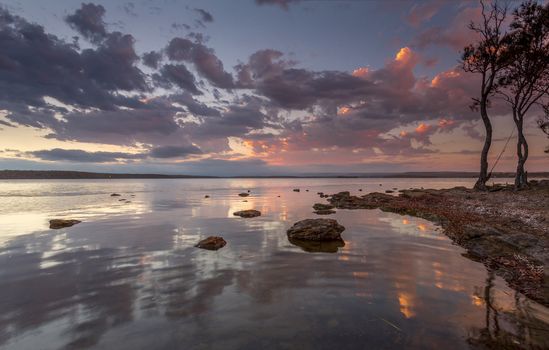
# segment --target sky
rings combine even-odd
[[[12,1],[0,0],[0,169],[66,170],[232,176],[237,175],[262,175],[335,174],[418,171],[476,171],[483,140],[483,127],[478,113],[469,107],[479,90],[479,76],[461,71],[458,60],[463,47],[476,39],[466,26],[481,17],[478,1],[426,0],[422,1],[378,0],[233,0],[229,1],[135,0],[85,2],[70,0]],[[507,106],[495,97],[490,112],[494,122],[494,139],[490,161],[504,151],[495,171],[513,171],[516,163],[514,126]],[[530,146],[528,171],[548,171],[547,138],[535,125],[541,111],[534,110],[527,116],[525,130]]]

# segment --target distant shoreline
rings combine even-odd
[[[0,170],[0,180],[49,179],[221,179],[225,178],[229,179],[256,178],[293,178],[297,179],[302,178],[475,178],[479,175],[475,172],[414,172],[392,173],[349,174],[323,174],[276,176],[259,176],[212,176],[190,175],[143,174],[121,173],[102,173],[71,171],[42,171],[20,170]],[[493,178],[510,178],[514,177],[514,173],[509,172],[493,173]],[[549,178],[549,172],[529,173],[530,178]]]

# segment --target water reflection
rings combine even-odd
[[[307,252],[311,252],[336,253],[338,249],[345,246],[345,242],[343,240],[327,241],[313,241],[301,240],[293,238],[288,238],[289,242],[293,244],[300,247],[303,251]]]
[[[194,190],[168,185],[141,184],[151,192],[138,192],[134,200],[146,210],[99,217],[67,229],[42,231],[10,238],[0,247],[0,346],[10,349],[80,349],[84,348],[127,349],[145,348],[166,349],[180,348],[193,349],[304,349],[427,348],[463,349],[482,345],[548,348],[548,310],[507,288],[501,279],[488,274],[484,267],[461,256],[462,250],[452,244],[430,223],[419,219],[376,211],[339,211],[333,216],[348,228],[342,234],[346,244],[338,246],[304,247],[288,241],[285,231],[294,222],[309,216],[318,191],[335,192],[335,185],[315,187],[309,182],[310,193],[291,193],[292,183],[286,189],[249,180],[243,185],[210,182],[207,191],[212,197],[204,201],[205,188],[197,185]],[[228,243],[223,249],[213,252],[192,248],[199,239],[215,234],[224,236]],[[232,216],[232,211],[242,209],[258,209],[264,213],[261,217],[246,220]],[[252,188],[252,194],[244,204],[235,193]],[[123,192],[119,183],[115,188],[104,188],[105,192]]]

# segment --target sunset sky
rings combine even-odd
[[[191,1],[173,0],[97,1],[83,4],[75,0],[0,1],[0,169],[79,170],[109,172],[150,172],[172,174],[234,175],[264,175],[422,171],[476,171],[484,132],[478,113],[468,108],[479,90],[478,77],[461,71],[458,64],[461,48],[475,40],[466,25],[480,16],[478,1],[338,1],[272,0]],[[526,117],[526,132],[530,145],[529,171],[548,171],[548,155],[543,152],[549,141],[536,126],[537,110]],[[495,129],[491,160],[501,151],[514,126],[507,106],[495,98],[490,109]],[[516,162],[514,137],[495,171],[513,171]]]

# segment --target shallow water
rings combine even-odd
[[[483,265],[463,257],[464,250],[452,244],[433,224],[421,219],[373,210],[340,210],[329,216],[345,226],[343,247],[322,247],[330,252],[307,252],[311,249],[290,244],[284,231],[298,220],[316,217],[310,206],[320,200],[315,192],[334,193],[345,189],[357,194],[389,189],[416,187],[441,188],[472,184],[470,179],[213,179],[177,180],[0,181],[0,348],[23,349],[95,348],[100,349],[418,349],[469,349],[473,344],[490,343],[494,347],[549,348],[549,310],[508,288],[503,280],[488,273]],[[197,249],[192,246],[209,235],[223,235],[228,245],[216,252]],[[48,230],[47,221],[52,218],[73,218],[85,221],[68,229]],[[232,215],[234,210],[259,209],[263,216],[246,220]],[[250,198],[237,197],[238,192],[251,190]],[[109,197],[114,191],[122,197]]]

